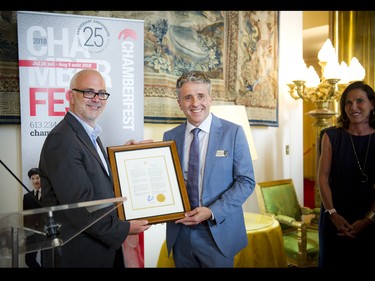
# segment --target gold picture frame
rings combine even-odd
[[[110,165],[114,181],[114,192],[116,197],[126,197],[127,201],[118,209],[119,217],[124,220],[147,219],[150,224],[167,222],[183,218],[185,213],[190,210],[190,205],[176,146],[175,141],[160,141],[154,142],[131,145],[113,146],[107,147]]]

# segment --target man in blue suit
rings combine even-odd
[[[184,173],[185,181],[188,177],[188,168],[190,144],[193,138],[191,131],[195,128],[199,128],[199,182],[198,186],[199,202],[198,206],[185,214],[184,218],[176,221],[167,223],[166,240],[169,256],[173,250],[174,263],[176,267],[233,267],[235,255],[248,244],[242,206],[254,189],[255,183],[252,160],[247,140],[243,128],[237,124],[221,119],[210,113],[211,97],[211,81],[204,73],[197,71],[191,71],[183,74],[176,82],[177,102],[187,118],[186,122],[164,133],[163,140],[175,140]],[[187,189],[189,194],[189,183],[187,183]]]

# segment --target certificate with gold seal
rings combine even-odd
[[[190,206],[176,146],[175,141],[160,141],[133,145],[111,146],[107,148],[111,170],[113,175],[114,183],[114,191],[116,197],[126,197],[128,200],[118,208],[119,216],[123,220],[147,219],[149,224],[160,223],[176,220],[184,217],[184,213],[190,210]]]

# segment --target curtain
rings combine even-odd
[[[374,64],[375,58],[375,54],[374,50],[375,46],[375,11],[337,11],[332,12],[333,40],[336,50],[338,50],[338,58],[339,62],[344,61],[349,65],[351,58],[355,56],[366,70],[366,75],[364,79],[368,84],[374,87],[375,77]]]

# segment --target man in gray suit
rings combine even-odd
[[[195,128],[199,128],[199,182],[198,187],[199,201],[198,206],[185,214],[185,218],[172,222],[167,223],[166,241],[169,255],[173,251],[174,262],[176,267],[233,267],[235,255],[248,244],[242,205],[253,192],[255,185],[253,166],[248,143],[243,128],[238,125],[219,118],[210,113],[211,97],[211,82],[207,75],[198,71],[191,71],[183,74],[177,81],[176,88],[179,106],[187,118],[186,122],[164,133],[163,140],[175,140],[186,181],[189,177],[189,148],[193,138],[191,131]],[[187,187],[189,193],[189,181]]]
[[[110,198],[114,198],[113,179],[105,149],[102,144],[99,137],[102,128],[95,122],[105,109],[109,95],[106,91],[106,85],[102,76],[98,71],[86,69],[78,72],[73,76],[68,93],[69,101],[69,110],[61,122],[50,132],[45,141],[41,152],[39,167],[43,189],[42,190],[43,206],[53,206]],[[146,230],[150,227],[147,220],[122,221],[118,218],[116,209],[61,247],[61,251],[54,260],[54,264],[49,264],[45,266],[66,267],[106,267],[123,266],[121,246],[128,235],[137,234]],[[79,217],[73,217],[73,221]]]

